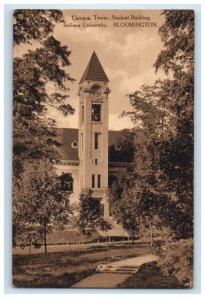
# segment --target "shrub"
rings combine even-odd
[[[163,246],[164,251],[160,253],[162,253],[162,255],[158,263],[164,275],[168,275],[175,276],[178,280],[184,287],[191,288],[193,287],[193,241],[191,240],[181,240],[177,242],[167,243],[166,246]]]

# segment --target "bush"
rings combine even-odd
[[[158,288],[159,289],[169,289],[173,288],[175,289],[182,288],[180,284],[176,278],[172,276],[167,276],[163,275],[160,268],[158,267],[156,262],[151,262],[143,264],[139,268],[138,272],[127,278],[124,282],[117,286],[120,288],[139,288],[146,289],[150,288],[154,289]]]
[[[164,275],[168,275],[175,276],[177,279],[184,287],[191,288],[193,287],[193,241],[191,240],[181,240],[177,242],[173,242],[169,244],[167,243],[162,255],[158,263]]]

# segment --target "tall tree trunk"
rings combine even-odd
[[[153,242],[153,233],[152,222],[150,222],[150,250],[152,254]]]
[[[47,252],[47,240],[46,239],[47,235],[47,231],[46,228],[47,230],[46,225],[44,225],[44,243],[45,255]]]
[[[134,242],[135,234],[133,230],[132,235],[132,245],[134,245]]]
[[[13,224],[12,233],[12,247],[16,247],[16,232],[15,227]]]

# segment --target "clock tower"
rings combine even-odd
[[[81,79],[79,85],[79,94],[80,98],[79,113],[79,155],[80,161],[79,176],[80,190],[89,189],[92,191],[92,197],[98,199],[102,215],[107,219],[109,218],[108,187],[108,107],[108,96],[110,92],[108,85],[109,80],[95,52],[93,53]]]

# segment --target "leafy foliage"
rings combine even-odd
[[[162,68],[166,73],[170,71],[174,71],[174,76],[177,77],[179,71],[186,71],[193,70],[194,60],[194,10],[165,10],[161,13],[165,16],[165,23],[160,27],[159,32],[163,43],[165,48],[161,52],[158,57],[155,63],[156,69]]]
[[[18,9],[14,11],[13,18],[14,18],[13,31],[13,39],[14,45],[18,45],[22,43],[26,43],[30,44],[34,41],[38,41],[40,42],[45,38],[51,33],[52,33],[56,22],[63,22],[63,15],[62,11],[51,9],[53,10],[33,9]]]
[[[68,83],[74,80],[67,71],[70,64],[70,51],[52,36],[55,24],[63,21],[63,16],[62,11],[54,10],[26,10],[15,10],[14,15],[14,47],[24,46],[25,50],[27,44],[31,44],[30,51],[29,49],[20,57],[14,57],[13,64],[13,200],[13,233],[14,245],[17,236],[21,234],[25,238],[30,240],[34,232],[37,239],[44,237],[45,248],[46,246],[46,236],[57,222],[62,227],[67,221],[67,208],[65,207],[65,195],[58,185],[58,181],[54,173],[53,162],[59,159],[56,147],[60,145],[56,139],[56,123],[54,119],[48,118],[47,113],[49,107],[55,108],[63,113],[64,115],[73,114],[74,110],[67,101],[69,88]],[[67,205],[69,195],[67,194]]]
[[[73,80],[70,76],[62,67],[70,64],[69,59],[70,52],[66,50],[65,46],[62,47],[54,37],[50,37],[42,43],[42,47],[27,53],[21,58],[14,58],[13,85],[13,104],[14,126],[14,130],[13,134],[14,138],[13,148],[14,160],[14,172],[16,177],[22,170],[22,164],[25,159],[33,159],[46,158],[57,159],[57,154],[55,146],[57,146],[56,137],[55,120],[46,118],[46,113],[49,106],[54,107],[63,112],[65,115],[74,113],[74,109],[70,105],[65,103],[65,99],[69,96],[65,93],[67,89],[65,83]],[[56,91],[60,88],[61,92],[55,93],[50,93],[48,82],[50,85],[52,81]]]
[[[182,236],[187,237],[191,237],[193,233],[193,159],[194,133],[193,118],[194,96],[194,11],[186,10],[180,11],[165,10],[163,13],[165,17],[165,23],[160,29],[160,34],[166,50],[161,51],[155,64],[156,71],[161,68],[168,72],[173,72],[173,78],[170,82],[169,94],[172,100],[172,104],[170,110],[175,115],[176,121],[175,131],[176,135],[167,140],[164,144],[160,161],[161,168],[168,177],[170,188],[175,191],[178,201],[177,205],[183,215],[182,223],[183,231]]]
[[[126,193],[121,192],[118,196],[126,208],[127,196],[131,194],[129,202],[138,207],[135,211],[139,218],[139,223],[143,224],[145,228],[153,225],[153,220],[158,220],[157,228],[162,226],[174,232],[176,238],[188,238],[192,236],[193,232],[193,112],[194,90],[194,15],[192,11],[172,10],[167,10],[163,12],[165,18],[165,22],[159,30],[164,46],[156,61],[154,66],[156,71],[161,67],[166,73],[170,73],[170,79],[156,81],[153,86],[143,85],[141,89],[130,94],[130,103],[133,109],[131,112],[124,112],[123,115],[129,115],[134,124],[133,130],[135,151],[134,159],[135,167],[130,175],[128,175],[126,180],[133,182],[122,188]],[[122,213],[126,219],[126,215],[122,209]]]
[[[149,262],[151,263],[146,263],[141,265],[139,268],[138,272],[128,277],[125,281],[118,285],[119,288],[129,288],[148,289],[152,288],[155,289],[175,289],[182,288],[182,287],[175,277],[171,276],[164,276],[159,267],[160,266],[157,266],[156,262]]]
[[[162,270],[163,274],[168,275],[175,276],[181,284],[185,287],[193,288],[193,241],[191,240],[181,240],[181,241],[173,243],[169,243],[165,245],[166,249],[166,255],[162,256],[159,262],[160,269]]]
[[[133,189],[129,184],[131,181],[128,182],[128,177],[124,177],[124,178],[114,181],[112,186],[110,190],[110,202],[112,214],[113,214],[117,222],[121,224],[125,230],[126,230],[131,234],[133,242],[139,231],[138,207],[138,201],[136,189]]]
[[[100,203],[98,199],[92,198],[92,194],[90,190],[85,190],[80,196],[80,203],[79,214],[77,222],[77,226],[81,233],[89,236],[98,229],[100,229],[104,231],[111,229],[111,225],[104,219],[102,214],[100,210]]]
[[[48,161],[43,162],[35,160],[37,161],[27,162],[23,174],[23,176],[15,185],[13,201],[13,224],[15,231],[15,239],[17,240],[23,237],[31,242],[38,240],[40,243],[43,239],[46,247],[46,236],[54,229],[62,229],[64,225],[68,223],[69,210],[68,193],[62,191],[60,179],[56,175],[53,169],[53,165]]]

